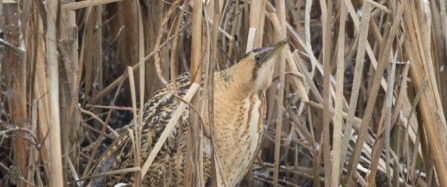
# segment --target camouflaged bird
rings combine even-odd
[[[271,47],[258,48],[246,54],[244,58],[230,68],[215,73],[214,108],[214,134],[216,146],[215,148],[220,160],[221,168],[217,170],[217,185],[233,187],[240,181],[247,172],[261,143],[263,132],[263,122],[266,111],[265,91],[271,84],[274,66],[274,57],[278,55],[283,47],[287,44],[288,40],[286,39]],[[185,168],[186,136],[188,129],[188,119],[189,113],[187,108],[181,118],[183,128],[176,127],[163,146],[142,181],[142,186],[183,186]],[[142,165],[148,157],[154,145],[158,140],[179,104],[179,102],[170,92],[163,88],[156,92],[146,104],[142,113],[143,117],[141,151],[140,159]],[[132,148],[133,143],[129,131],[123,130],[119,138],[106,151],[98,162],[92,174],[97,174],[114,170],[134,167],[134,152]],[[132,185],[134,180],[134,173],[130,172],[116,175],[100,177],[92,180],[88,186],[97,186]],[[205,136],[204,141],[204,164],[204,181],[208,180],[211,175],[211,165],[210,140]],[[179,96],[183,97],[186,93],[190,86],[190,75],[186,73],[179,76],[176,81]],[[133,129],[132,123],[127,128]],[[179,165],[180,172],[176,171]]]

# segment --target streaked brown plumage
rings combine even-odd
[[[236,64],[229,68],[215,73],[214,116],[214,122],[216,147],[222,167],[222,173],[218,173],[218,186],[235,186],[242,178],[248,170],[261,143],[263,131],[263,122],[266,110],[265,91],[271,83],[273,71],[274,58],[289,41],[283,40],[274,46],[256,49],[249,53]],[[161,149],[142,182],[144,186],[183,186],[184,166],[184,161],[186,150],[186,136],[188,125],[188,107],[181,117],[183,129],[176,127]],[[143,113],[143,125],[141,149],[141,155],[142,164],[146,160],[156,142],[179,104],[173,95],[164,88],[156,92],[146,104]],[[128,135],[130,131],[122,130],[121,135],[103,155],[92,173],[95,174],[132,167],[134,162],[131,136]],[[91,181],[91,186],[113,186],[119,183],[132,185],[134,173],[127,173],[112,176],[97,178]],[[204,179],[207,180],[211,176],[210,140],[204,137]],[[178,76],[176,83],[179,96],[183,97],[190,86],[190,77],[188,73]],[[177,173],[177,164],[180,164],[180,173]],[[177,154],[179,148],[181,155]]]

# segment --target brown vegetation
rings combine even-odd
[[[72,0],[45,0],[0,0],[0,186],[81,186],[84,178],[89,177],[87,170],[117,135],[113,129],[121,127],[131,120],[151,94],[183,72],[191,71],[193,83],[205,80],[205,87],[212,85],[212,72],[229,66],[251,49],[269,45],[288,37],[291,43],[278,60],[274,81],[267,94],[268,112],[264,142],[252,170],[243,179],[241,186],[336,186],[343,184],[350,186],[363,185],[392,186],[447,186],[447,131],[444,111],[447,107],[447,93],[445,68],[447,59],[446,36],[447,31],[446,6],[444,1],[392,0],[387,1],[277,0],[90,0],[76,2]],[[186,177],[188,186],[199,185],[201,168],[196,166],[201,161],[198,136],[201,126],[197,125],[189,133],[189,167],[198,174]],[[212,100],[212,93],[198,91],[190,103],[199,109]],[[144,173],[147,168],[143,167],[120,172]],[[198,116],[190,118],[192,124],[198,124]],[[137,164],[147,160],[135,160]]]

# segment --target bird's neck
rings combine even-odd
[[[237,117],[240,113],[247,113],[242,110],[250,109],[253,105],[253,104],[265,98],[265,90],[255,90],[253,84],[247,84],[248,81],[240,80],[244,78],[238,76],[233,73],[234,69],[229,68],[229,69],[217,73],[215,77],[216,78],[215,83],[216,83],[214,93],[214,106],[215,118],[220,118],[214,121],[222,123],[218,125],[223,128],[228,128],[225,126],[233,126],[235,121]]]
[[[263,131],[262,122],[265,112],[265,99],[263,90],[254,91],[253,86],[244,84],[244,80],[234,74],[234,70],[230,68],[222,72],[217,73],[216,80],[214,99],[214,137],[216,141],[216,145],[215,150],[222,164],[222,172],[229,174],[225,180],[228,186],[234,186],[236,181],[239,181],[241,177],[245,174],[248,167],[254,157],[254,155],[262,139],[261,135]],[[247,161],[241,160],[241,154],[248,156]],[[221,184],[223,180],[218,174],[218,183]]]
[[[254,90],[254,83],[249,79],[252,79],[252,75],[249,75],[246,73],[238,71],[242,68],[237,68],[238,64],[232,67],[222,71],[218,73],[216,77],[218,85],[215,86],[216,93],[226,93],[218,97],[226,97],[235,101],[240,101],[244,99],[255,92],[259,92]]]

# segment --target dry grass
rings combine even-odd
[[[357,186],[447,186],[447,128],[443,109],[447,109],[447,87],[441,85],[447,82],[446,66],[447,16],[444,1],[424,1],[394,0],[387,1],[281,0],[256,1],[238,0],[139,0],[89,0],[77,2],[73,0],[52,1],[0,0],[0,186],[83,186],[83,179],[90,178],[88,170],[105,148],[118,135],[113,129],[121,127],[134,118],[150,95],[183,72],[191,72],[195,83],[205,82],[201,92],[198,84],[194,84],[181,105],[176,113],[178,117],[188,104],[198,112],[191,112],[191,125],[188,142],[188,167],[198,175],[187,175],[187,186],[202,186],[201,147],[199,121],[209,123],[213,133],[213,71],[228,67],[252,49],[272,44],[287,37],[292,41],[278,60],[273,83],[267,94],[268,109],[264,142],[252,170],[244,178],[240,186]],[[134,172],[137,182],[144,175],[164,141],[161,137],[148,160],[134,160],[144,166],[111,172]],[[163,137],[177,124],[178,118],[172,118]],[[220,169],[219,159],[215,159],[212,168]],[[133,141],[139,142],[141,138],[138,132]]]

